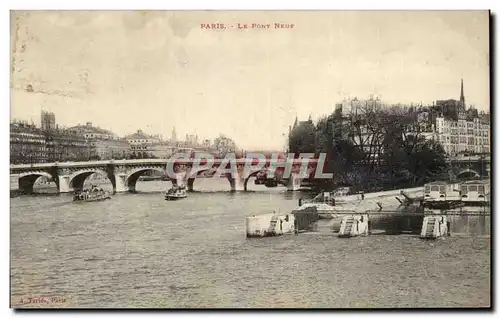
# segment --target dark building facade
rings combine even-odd
[[[48,132],[44,132],[45,136],[47,157],[49,162],[79,161],[96,160],[97,158],[95,146],[91,143],[86,141],[85,137],[76,133],[65,130],[58,129]]]
[[[58,128],[55,122],[55,114],[42,111],[41,118],[41,128],[37,128],[34,124],[29,124],[25,122],[13,122],[10,126],[10,158],[11,164],[18,164],[71,161],[85,161],[98,159],[95,147],[93,143],[87,141],[84,136],[73,131]]]
[[[15,122],[10,124],[10,160],[11,164],[24,163],[41,163],[48,162],[46,147],[46,139],[44,133],[38,128],[25,122]]]

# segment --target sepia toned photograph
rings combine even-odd
[[[102,309],[106,308],[205,309],[321,309],[491,308],[491,204],[492,148],[490,27],[492,19],[489,10],[439,11],[166,11],[77,11],[11,10],[10,19],[10,309]]]

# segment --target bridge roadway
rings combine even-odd
[[[38,169],[36,168],[66,167],[87,167],[107,165],[118,164],[127,164],[131,165],[144,164],[161,164],[165,165],[170,164],[194,164],[195,160],[194,158],[185,159],[181,158],[175,159],[132,159],[110,160],[91,161],[69,162],[38,163],[26,164],[13,164],[9,166],[11,170],[31,168]],[[239,158],[234,160],[237,165],[241,165],[255,163],[256,158]],[[228,162],[228,159],[211,159],[210,162],[217,166],[221,164],[225,161]],[[266,159],[266,165],[273,163],[282,163],[286,161],[285,158],[276,160]],[[295,159],[293,164],[300,164],[306,161],[303,159]],[[307,162],[311,164],[316,164],[319,160],[311,158]],[[200,164],[205,164],[206,159],[200,158]]]
[[[318,161],[317,159],[296,159],[290,162],[293,173],[289,178],[279,178],[280,170],[286,159],[266,159],[266,163],[258,165],[257,158],[244,158],[232,160],[226,159],[211,159],[207,168],[207,159],[201,159],[197,165],[195,159],[179,158],[175,159],[150,159],[114,160],[75,162],[40,163],[30,164],[18,164],[10,166],[11,180],[11,185],[17,183],[20,191],[26,193],[32,193],[34,184],[39,177],[43,176],[55,182],[60,193],[70,192],[74,189],[82,188],[86,179],[92,174],[97,173],[107,177],[111,182],[114,192],[134,192],[136,183],[140,176],[153,170],[167,175],[167,165],[171,164],[176,174],[168,180],[175,184],[186,184],[189,190],[193,190],[194,181],[201,174],[207,172],[214,174],[222,164],[227,169],[234,163],[238,172],[238,177],[234,179],[230,173],[225,173],[220,177],[227,178],[233,191],[240,190],[246,190],[248,181],[251,177],[258,176],[259,172],[266,173],[272,164],[278,168],[273,182],[265,184],[271,186],[275,186],[279,183],[288,187],[292,190],[300,187],[300,180],[297,175],[303,162],[308,162],[310,173],[314,171]],[[247,175],[243,176],[245,166]]]
[[[166,164],[170,163],[185,164],[193,164],[195,160],[194,158],[178,158],[176,159],[132,159],[110,160],[91,161],[71,162],[36,163],[28,164],[11,164],[10,169],[12,170],[28,168],[47,168],[51,167],[96,166],[106,165],[119,163],[128,164]],[[453,163],[481,162],[481,158],[486,163],[490,163],[492,157],[488,156],[466,156],[454,157],[448,159],[448,162]],[[254,162],[255,158],[238,158],[234,161],[239,165],[247,163]],[[220,164],[226,159],[214,159],[210,160],[216,165]],[[271,160],[266,158],[266,164],[273,162],[282,162],[286,159]],[[318,162],[318,159],[309,159],[310,164],[314,164]],[[294,159],[295,163],[299,164],[305,160],[301,159]]]
[[[153,159],[111,160],[75,162],[38,163],[30,164],[15,164],[10,166],[11,184],[17,184],[19,189],[25,193],[32,193],[35,181],[42,176],[55,182],[59,192],[70,192],[77,188],[82,188],[85,181],[90,175],[97,173],[107,177],[112,183],[114,192],[134,192],[136,183],[140,176],[148,172],[155,171],[166,174],[167,165],[172,164],[177,177],[169,179],[174,184],[186,184],[189,190],[193,190],[194,180],[203,172],[215,173],[210,169],[206,167],[207,160],[202,158],[197,166],[194,158],[177,158],[175,159]],[[229,174],[224,174],[220,177],[227,178],[233,191],[240,190],[246,190],[248,180],[254,176],[275,181],[265,184],[272,187],[278,184],[286,185],[290,191],[300,188],[302,181],[298,173],[301,165],[306,159],[294,159],[292,163],[292,175],[288,178],[281,178],[279,169],[272,178],[268,178],[267,173],[271,164],[279,167],[288,159],[284,158],[276,159],[266,159],[265,164],[259,166],[256,158],[237,158],[230,163],[236,164],[239,176],[235,179]],[[490,157],[474,156],[453,158],[449,159],[454,175],[458,176],[470,174],[474,176],[489,175],[490,171]],[[226,169],[230,164],[228,159],[211,159],[211,165],[213,170],[217,169],[222,164],[227,164]],[[307,159],[310,174],[314,174],[319,161],[315,159]],[[248,170],[248,176],[243,176],[242,172],[245,166]]]

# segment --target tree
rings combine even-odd
[[[318,187],[324,189],[330,189],[340,184],[354,186],[362,190],[374,190],[382,188],[413,186],[437,179],[444,178],[448,169],[446,161],[446,155],[440,144],[432,140],[426,140],[423,134],[429,127],[429,113],[423,114],[421,109],[416,110],[402,107],[387,107],[383,109],[372,104],[367,103],[355,109],[345,117],[338,111],[319,119],[315,125],[311,120],[295,124],[289,135],[289,151],[295,153],[326,153],[326,160],[323,172],[333,173],[333,178],[329,180],[310,180]]]
[[[227,153],[235,152],[236,150],[236,145],[234,141],[230,138],[226,137],[226,136],[221,134],[221,135],[214,140],[214,146],[220,156],[224,158]]]
[[[441,145],[433,140],[426,140],[422,133],[425,131],[425,127],[419,124],[418,116],[418,112],[405,112],[400,109],[394,108],[387,112],[385,125],[386,127],[386,135],[384,141],[384,170],[388,177],[390,183],[394,185],[401,184],[407,184],[410,186],[418,185],[437,178],[441,178],[448,169],[446,161],[446,155]]]
[[[317,153],[326,153],[325,172],[333,173],[339,175],[351,170],[356,162],[360,161],[364,156],[362,152],[358,149],[352,141],[345,137],[340,133],[341,129],[339,129],[343,123],[341,118],[340,118],[334,113],[329,116],[320,119],[316,127],[316,149]]]
[[[304,121],[306,122],[301,122],[290,132],[289,141],[289,149],[291,153],[295,153],[297,155],[300,153],[316,153],[316,130],[313,121]]]
[[[427,182],[445,177],[446,173],[448,170],[448,164],[446,161],[446,155],[442,145],[432,140],[425,140],[422,137],[413,141],[413,148],[407,150],[407,157],[404,165],[407,171],[410,173],[412,185],[420,185]]]

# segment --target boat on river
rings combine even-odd
[[[111,199],[111,194],[110,192],[98,187],[93,185],[90,189],[84,189],[79,191],[75,191],[74,195],[73,196],[73,201],[82,201],[86,202],[101,201],[109,199]]]
[[[168,190],[167,191],[165,194],[165,200],[170,201],[172,201],[186,198],[187,196],[186,190],[184,186],[180,186],[174,185],[173,187]]]

